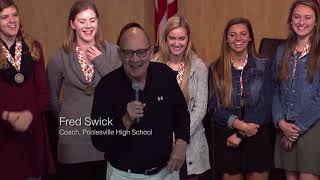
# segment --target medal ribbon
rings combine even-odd
[[[235,62],[232,58],[231,60],[232,64],[234,67],[236,69],[240,71],[240,78],[239,76],[240,82],[240,93],[242,97],[243,91],[243,72],[244,68],[246,65],[248,61],[248,53],[242,65],[237,67],[235,64]]]
[[[296,69],[298,62],[300,59],[308,54],[311,48],[311,46],[310,42],[308,42],[301,53],[299,57],[297,57],[296,58],[294,64],[293,73],[293,77],[295,77],[296,73]],[[294,55],[297,56],[298,54],[298,52],[296,48],[293,52]]]
[[[15,58],[13,58],[8,49],[3,45],[2,47],[2,51],[7,60],[9,61],[18,72],[20,71],[21,63],[22,47],[22,42],[20,41],[16,41],[15,50]]]
[[[179,86],[181,86],[184,75],[185,63],[183,62],[181,62],[179,66],[178,71],[176,78],[177,82],[178,82]],[[167,65],[172,69],[172,67],[169,63],[168,61]]]
[[[94,71],[94,67],[91,62],[87,61],[84,57],[83,52],[80,48],[81,47],[76,46],[76,50],[79,62],[82,69],[82,71],[85,77],[88,82],[91,82],[93,77]]]

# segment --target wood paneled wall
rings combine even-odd
[[[257,51],[261,39],[265,37],[281,38],[285,38],[287,29],[286,22],[288,12],[292,0],[184,0],[179,5],[179,13],[183,15],[188,19],[192,29],[193,39],[194,44],[199,54],[208,64],[219,56],[222,37],[224,27],[227,21],[235,17],[245,17],[250,19],[254,30]]]
[[[292,0],[179,0],[179,13],[186,16],[191,26],[194,44],[199,54],[208,64],[219,55],[221,39],[223,30],[226,23],[230,18],[241,16],[249,18],[252,22],[255,33],[257,48],[262,37],[284,38],[286,33],[286,20],[289,8]],[[56,48],[60,47],[64,39],[67,20],[69,10],[74,0],[18,0],[20,14],[25,30],[42,43],[44,48],[46,60],[50,57]],[[122,26],[129,22],[134,21],[140,23],[146,30],[153,39],[154,31],[154,0],[95,0],[97,6],[101,17],[100,21],[103,31],[104,38],[112,42],[116,42],[118,34]]]
[[[67,22],[69,11],[74,1],[75,0],[19,0],[18,3],[20,16],[25,30],[43,44],[46,60],[52,55],[56,48],[61,47],[65,37]],[[154,22],[153,15],[153,7],[154,5],[153,0],[95,0],[100,16],[100,22],[103,32],[104,39],[112,42],[116,42],[119,31],[126,23],[133,21],[140,23],[146,30],[148,34],[153,35],[153,26]]]

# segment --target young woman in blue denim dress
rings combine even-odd
[[[286,172],[287,179],[294,180],[318,180],[320,175],[320,120],[320,78],[319,74],[320,70],[320,32],[319,7],[314,0],[297,0],[293,2],[288,19],[288,35],[286,43],[278,47],[274,62],[274,73],[275,85],[272,110],[273,120],[278,129],[275,148],[275,167],[284,169]]]
[[[214,125],[214,152],[217,168],[217,173],[221,173],[223,180],[229,180],[234,179],[241,180],[245,178],[248,180],[267,180],[269,171],[273,166],[272,131],[271,114],[272,81],[271,74],[271,61],[261,59],[256,52],[255,48],[253,31],[249,20],[244,18],[236,18],[229,21],[225,28],[222,41],[220,57],[210,66],[209,79],[209,112]]]

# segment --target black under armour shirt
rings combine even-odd
[[[144,90],[139,92],[140,101],[147,104],[144,110],[144,114],[139,123],[134,123],[127,131],[123,124],[122,118],[126,111],[126,107],[128,103],[134,100],[134,92],[132,88],[132,83],[125,73],[123,66],[110,73],[101,79],[95,90],[91,120],[104,120],[109,123],[93,125],[91,130],[93,134],[92,139],[93,145],[99,150],[105,152],[106,159],[116,168],[138,170],[149,169],[155,167],[166,166],[171,154],[173,142],[173,132],[175,135],[175,139],[181,139],[189,143],[190,133],[190,117],[185,99],[177,83],[175,73],[167,65],[153,62],[150,62],[148,69],[145,87]]]

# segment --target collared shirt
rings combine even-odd
[[[144,90],[139,92],[140,101],[147,104],[144,110],[144,114],[139,123],[134,123],[127,131],[123,124],[122,118],[126,111],[126,107],[128,103],[134,100],[134,92],[132,89],[132,83],[126,75],[123,66],[110,73],[101,80],[96,88],[95,93],[92,112],[92,120],[97,119],[112,119],[112,124],[92,126],[92,130],[109,134],[107,135],[92,135],[93,145],[100,151],[106,152],[106,159],[115,167],[121,169],[130,169],[135,170],[148,169],[160,166],[165,166],[169,160],[172,149],[173,131],[176,139],[184,139],[188,144],[190,136],[190,119],[185,99],[176,81],[174,72],[170,68],[163,64],[150,62],[148,69],[145,87]]]

